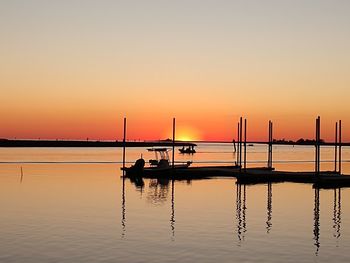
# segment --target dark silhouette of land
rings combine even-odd
[[[123,141],[103,141],[95,140],[97,141],[89,140],[35,140],[13,140],[0,138],[0,147],[123,147]],[[167,140],[143,141],[126,141],[125,144],[126,147],[155,147],[159,146],[164,147],[171,147],[173,144],[172,140],[166,139]],[[274,139],[271,144],[280,145],[315,145],[315,140],[311,139],[304,139],[302,138],[296,141],[281,139]],[[193,147],[198,145],[195,143],[228,143],[232,144],[234,141],[193,141],[191,142],[175,141],[175,147]],[[247,144],[269,144],[268,142],[260,141],[247,141]],[[321,139],[320,141],[320,145],[335,145],[335,142],[326,142]],[[350,142],[342,142],[341,145],[344,146],[350,146]]]
[[[85,140],[87,141],[59,140],[16,140],[0,139],[0,147],[124,147],[124,141],[91,141]],[[125,144],[126,147],[153,147],[160,146],[164,147],[168,146],[171,147],[174,143],[170,140],[159,140],[157,141],[126,141]],[[183,147],[196,146],[196,144],[187,142],[176,141],[175,146]]]

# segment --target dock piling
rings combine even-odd
[[[316,136],[315,143],[315,174],[318,175],[319,175],[320,171],[320,116],[318,116],[316,120],[316,128],[315,132]]]
[[[127,122],[126,117],[124,117],[123,132],[123,161],[122,159],[123,163],[123,177],[125,174],[125,165],[126,149],[126,128]]]
[[[248,120],[244,119],[244,171],[246,171],[246,167],[247,155],[246,151],[247,147],[247,121]]]
[[[338,157],[339,161],[339,174],[341,174],[342,164],[342,123],[340,119],[339,122],[339,159]]]
[[[173,118],[173,136],[172,140],[173,138],[172,143],[172,167],[174,170],[175,160],[175,118]]]
[[[269,120],[269,124],[268,141],[268,163],[267,165],[269,169],[272,169],[272,157],[273,147],[272,149],[273,143],[273,124],[271,120]]]
[[[336,122],[335,125],[335,143],[334,154],[335,152],[334,159],[334,172],[337,172],[337,157],[338,141],[338,122]]]
[[[242,124],[243,124],[242,117],[240,117],[240,127],[239,132],[240,136],[239,147],[240,148],[239,153],[240,151],[239,158],[239,163],[240,169],[241,171],[242,163],[242,133],[243,129]]]
[[[240,150],[239,152],[240,148],[239,146],[240,138],[240,131],[239,133],[240,129],[240,124],[238,121],[237,128],[237,159],[236,164],[239,165],[239,160]]]

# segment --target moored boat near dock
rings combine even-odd
[[[169,153],[170,149],[166,148],[151,148],[147,150],[155,153],[155,159],[148,160],[150,165],[151,166],[145,167],[145,162],[143,158],[136,160],[135,164],[130,167],[121,168],[125,173],[127,177],[149,177],[147,178],[156,177],[168,177],[172,174],[174,174],[174,171],[181,169],[182,170],[187,169],[192,163],[189,161],[185,163],[177,164],[173,164],[175,163],[170,164],[169,157]]]

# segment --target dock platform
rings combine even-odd
[[[309,172],[277,171],[273,169],[264,167],[241,169],[237,166],[207,166],[203,167],[190,167],[182,169],[176,169],[163,174],[154,174],[140,175],[144,178],[165,178],[178,180],[208,179],[222,177],[230,177],[237,178],[237,184],[250,184],[273,183],[285,182],[302,183],[312,184],[316,187],[321,188],[331,188],[350,187],[350,175],[345,175],[332,171],[323,171],[318,174],[314,172]]]

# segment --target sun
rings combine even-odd
[[[179,128],[176,135],[176,140],[183,141],[196,141],[200,140],[200,134],[195,128],[186,126],[187,127],[179,127]]]
[[[177,137],[176,139],[180,141],[193,141],[195,140],[194,137],[190,136],[192,135],[183,134],[183,135]]]
[[[201,135],[200,131],[192,126],[187,126],[182,125],[178,127],[177,126],[175,133],[175,140],[178,141],[183,141],[188,142],[193,141],[197,141],[201,140]],[[166,134],[165,137],[171,139],[172,137],[172,131],[168,130],[167,130],[165,134]]]

